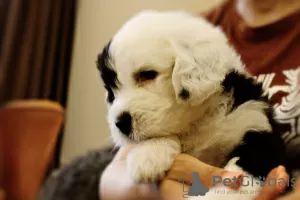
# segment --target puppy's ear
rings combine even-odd
[[[174,49],[175,55],[175,59],[172,77],[172,81],[176,96],[177,100],[182,103],[186,102],[192,105],[198,105],[201,103],[211,95],[217,91],[221,89],[221,81],[224,79],[227,68],[223,66],[225,61],[222,57],[223,56],[219,50],[218,51],[218,46],[214,46],[214,44],[208,43],[189,44],[185,43],[176,43],[172,42]]]

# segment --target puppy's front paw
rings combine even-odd
[[[127,168],[129,173],[131,177],[135,183],[154,183],[160,180],[164,177],[166,171],[168,171],[173,163],[175,158],[180,152],[180,148],[174,148],[174,144],[172,147],[156,147],[145,145],[141,145],[134,148],[129,154],[127,158]]]
[[[140,152],[136,152],[131,154],[128,158],[127,163],[128,170],[131,177],[135,183],[154,183],[160,180],[164,177],[165,173],[171,166],[173,162],[173,159],[161,160],[157,158],[151,153],[149,153],[153,155],[138,153]]]

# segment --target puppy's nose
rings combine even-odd
[[[115,124],[123,134],[127,136],[131,133],[132,127],[132,119],[131,115],[127,112],[123,112],[117,119],[117,122]]]

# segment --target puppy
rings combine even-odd
[[[132,143],[136,143],[135,147],[129,154],[127,160],[128,173],[136,183],[153,183],[162,179],[171,166],[176,156],[181,153],[189,154],[208,164],[229,170],[243,172],[250,177],[257,183],[273,169],[279,165],[285,165],[290,173],[294,170],[286,158],[284,143],[277,128],[273,110],[260,84],[246,72],[239,56],[229,44],[226,37],[221,30],[199,17],[193,16],[185,12],[175,11],[162,12],[149,10],[137,14],[127,21],[115,35],[98,56],[97,65],[106,90],[106,97],[108,108],[108,120],[113,140],[117,147]],[[260,188],[258,184],[249,184],[240,188],[239,192],[228,194],[229,189],[224,186],[225,194],[221,194],[214,189],[210,190],[205,196],[189,197],[199,199],[252,199],[256,195]],[[77,182],[74,177],[72,183],[68,182],[71,178],[66,178],[65,184],[71,185],[64,191],[52,190],[52,196],[58,197],[63,192],[65,196]],[[75,162],[64,171],[71,171],[58,176],[63,177],[73,176],[78,166],[85,166],[89,170],[87,166]],[[85,176],[84,169],[80,168],[80,176],[87,182],[93,176],[89,173]],[[60,183],[56,183],[56,188],[61,188],[58,184],[64,184],[64,179],[60,177]]]
[[[135,149],[129,154],[127,162],[128,171],[134,181],[138,183],[152,183],[160,180],[171,166],[176,156],[180,153],[185,153],[191,155],[208,164],[218,167],[224,167],[229,170],[242,171],[257,178],[266,177],[269,171],[279,165],[286,165],[284,144],[277,129],[273,110],[267,99],[261,85],[254,80],[245,70],[239,56],[229,44],[223,32],[199,17],[195,17],[184,12],[170,11],[166,12],[150,11],[144,11],[131,18],[116,34],[98,57],[98,67],[107,92],[108,111],[108,119],[113,139],[117,147],[129,143],[137,143]],[[246,199],[245,194],[239,195],[234,194],[240,198]],[[253,187],[254,192],[260,187]],[[252,193],[249,198],[254,198]],[[219,194],[214,197],[219,198]]]

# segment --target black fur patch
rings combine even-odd
[[[104,86],[108,93],[107,100],[110,104],[111,103],[114,101],[115,97],[113,91],[113,89],[117,89],[118,85],[117,73],[112,69],[107,64],[110,59],[111,59],[109,53],[110,42],[109,42],[98,56],[97,61],[97,67],[99,70],[101,75],[102,81],[103,79]]]
[[[187,100],[190,96],[190,95],[189,91],[184,88],[180,91],[179,96],[182,98],[180,99]]]
[[[258,83],[254,78],[248,77],[247,77],[243,74],[241,74],[236,71],[230,71],[232,72],[228,73],[222,83],[224,90],[224,92],[233,92],[233,96],[234,100],[233,109],[246,102],[250,100],[254,100],[261,101],[268,103],[270,107],[265,110],[265,113],[269,120],[269,122],[274,131],[278,130],[278,123],[276,122],[274,116],[275,118],[274,110],[268,100],[267,96],[263,95],[264,91],[263,92],[262,84]]]
[[[274,133],[262,132],[248,131],[244,136],[243,141],[242,139],[242,144],[235,148],[230,157],[240,157],[236,164],[242,167],[246,171],[257,177],[266,177],[269,172],[274,168],[285,164],[285,146],[283,141],[279,134]]]
[[[285,166],[287,172],[289,177],[290,177],[288,185],[282,195],[286,194],[292,191],[293,179],[293,172],[294,168],[289,165],[290,160],[287,160],[286,151],[284,142],[279,134],[275,133],[261,132],[250,131],[245,134],[243,139],[242,144],[235,148],[233,152],[231,153],[230,158],[239,157],[239,160],[235,163],[243,169],[267,184],[269,183],[266,180],[269,172],[280,165]],[[258,184],[257,182],[252,184]]]
[[[222,83],[223,89],[224,87],[224,92],[233,92],[233,96],[234,100],[233,108],[235,108],[249,100],[261,100],[265,101],[268,99],[266,99],[261,95],[263,95],[263,91],[262,86],[259,82],[258,84],[254,78],[251,78],[247,77],[243,74],[238,73],[240,72],[234,71],[230,71],[232,72],[228,73]]]
[[[235,71],[229,72],[222,83],[224,89],[224,93],[232,92],[234,101],[233,105],[233,109],[250,100],[262,101],[268,103],[270,106],[265,110],[265,114],[267,117],[272,128],[272,132],[263,132],[249,131],[245,134],[241,145],[237,146],[228,158],[239,157],[240,159],[235,163],[246,171],[258,178],[266,178],[269,172],[280,165],[285,166],[290,177],[292,174],[293,167],[287,159],[285,145],[281,135],[278,123],[275,119],[275,115],[274,110],[264,93],[262,86],[262,84],[256,82],[255,78],[248,77]],[[291,189],[290,185],[286,191],[292,190]]]

